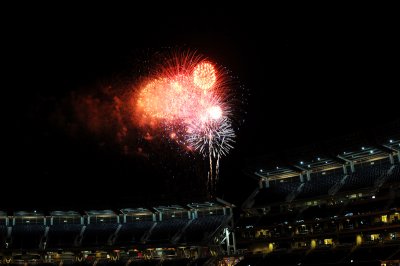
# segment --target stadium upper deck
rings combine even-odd
[[[318,157],[310,161],[301,161],[287,167],[280,167],[278,166],[273,169],[257,169],[253,175],[259,182],[259,186],[246,201],[243,208],[259,207],[279,203],[290,203],[296,201],[303,201],[322,197],[346,194],[352,191],[363,190],[377,191],[386,184],[399,180],[400,146],[400,141],[396,139],[390,139],[388,142],[378,146],[362,147],[358,150],[350,151],[345,151],[340,154],[328,158]]]

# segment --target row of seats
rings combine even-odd
[[[100,261],[95,265],[102,266],[156,266],[154,265],[163,266],[200,266],[204,265],[209,258],[205,257],[205,258],[192,259],[182,258],[174,258],[162,260],[151,259],[147,260],[143,260],[121,261]],[[87,262],[77,262],[69,264],[64,262],[64,265],[75,266],[93,266],[93,263]],[[36,263],[31,265],[40,266],[57,266],[60,264],[52,263]],[[7,264],[10,266],[16,266],[20,264]]]
[[[349,174],[345,180],[345,182],[338,192],[338,193],[351,191],[363,188],[373,187],[376,181],[380,178],[386,177],[386,183],[396,182],[400,182],[400,165],[392,165],[387,161],[381,162],[372,165],[368,164],[361,166],[356,166],[354,173]],[[339,183],[345,176],[343,172],[340,170],[336,170],[311,174],[311,180],[305,182],[295,199],[302,199],[313,198],[325,195],[328,195],[328,192],[334,185]],[[255,198],[255,202],[256,206],[263,206],[274,203],[283,202],[289,194],[297,190],[302,183],[298,180],[294,180],[294,181],[270,183],[270,187],[261,189]],[[390,175],[389,173],[389,169],[393,168]]]
[[[395,260],[400,258],[400,249],[398,245],[387,245],[383,246],[370,246],[372,247],[362,246],[355,249],[347,248],[339,248],[315,249],[311,251],[309,249],[303,250],[282,250],[270,253],[266,255],[251,255],[245,256],[245,258],[237,264],[239,266],[246,265],[326,265],[381,265],[379,261],[391,259],[391,260]]]
[[[299,208],[282,211],[275,213],[270,212],[266,215],[246,217],[241,217],[236,224],[237,227],[244,228],[249,225],[254,226],[277,225],[287,223],[291,224],[301,220],[308,221],[313,221],[316,219],[324,219],[337,217],[341,217],[365,214],[378,211],[387,211],[395,207],[400,206],[400,198],[389,199],[387,198],[377,198],[375,199],[370,198],[366,199],[359,199],[352,202],[347,202],[332,204],[322,203],[318,205],[300,209]]]
[[[349,176],[346,180],[346,182],[340,190],[341,191],[348,191],[355,190],[361,188],[372,187],[377,179],[383,176],[388,176],[388,171],[392,165],[391,165],[389,161],[385,161],[377,164],[368,164],[361,166],[355,166],[355,172]]]
[[[49,226],[46,238],[45,235],[46,225],[15,225],[12,227],[11,238],[7,237],[8,233],[8,228],[2,224],[0,227],[0,239],[4,246],[14,248],[38,249],[40,242],[47,248],[64,248],[76,245],[88,246],[102,246],[112,244],[118,246],[127,246],[141,243],[146,233],[150,233],[145,243],[167,243],[171,241],[173,236],[180,232],[182,233],[178,243],[195,243],[207,240],[207,237],[214,233],[226,220],[228,216],[220,215],[200,217],[194,220],[184,219],[172,219],[159,222],[147,221],[140,221],[128,224],[87,224],[80,241],[80,236],[83,226],[74,224],[61,224]],[[119,232],[116,231],[120,225]]]

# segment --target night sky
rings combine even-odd
[[[94,95],[104,101],[109,100],[102,90],[108,86],[123,88],[134,75],[141,60],[155,51],[176,48],[196,50],[227,68],[238,78],[248,97],[235,149],[221,163],[221,180],[218,196],[239,205],[256,183],[243,172],[248,162],[267,156],[267,164],[282,163],[293,148],[308,147],[305,156],[313,153],[312,149],[326,140],[337,140],[344,143],[346,136],[355,134],[363,141],[368,141],[381,128],[399,121],[397,92],[398,82],[399,42],[394,30],[395,25],[390,16],[378,17],[370,13],[346,12],[296,12],[296,8],[276,11],[257,8],[245,11],[239,7],[229,10],[223,8],[180,11],[166,9],[155,12],[149,8],[111,8],[104,6],[101,11],[62,7],[32,12],[30,8],[8,10],[13,17],[8,20],[3,34],[2,63],[6,81],[2,85],[3,133],[3,171],[0,209],[113,208],[182,202],[204,199],[201,176],[205,173],[207,165],[201,158],[186,158],[167,147],[152,147],[150,156],[146,157],[131,153],[125,154],[108,131],[95,134],[79,124],[74,115],[74,99]]]

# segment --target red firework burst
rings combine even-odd
[[[143,127],[157,128],[162,131],[165,139],[182,145],[186,151],[196,151],[208,157],[210,161],[209,184],[215,184],[218,173],[219,160],[221,156],[226,155],[232,147],[235,137],[235,133],[232,126],[231,109],[229,101],[229,91],[227,75],[221,68],[217,68],[214,63],[192,53],[186,53],[168,58],[163,58],[154,72],[145,79],[136,89],[132,102],[136,122]],[[213,168],[213,159],[215,159],[215,176]]]
[[[173,133],[175,137],[179,137],[184,140],[193,139],[193,136],[198,136],[207,131],[209,141],[207,145],[217,143],[221,133],[221,128],[226,128],[227,122],[230,129],[230,110],[229,105],[226,100],[228,89],[224,72],[216,68],[215,64],[196,55],[188,53],[181,56],[175,56],[165,60],[156,71],[145,80],[139,87],[134,101],[133,101],[136,118],[140,125],[155,126],[167,131],[165,135],[169,136]],[[179,132],[185,136],[176,136],[176,132]],[[191,143],[183,143],[189,147]],[[218,132],[218,136],[214,135],[213,132]],[[233,139],[231,133],[229,138]],[[207,149],[203,149],[207,153]]]

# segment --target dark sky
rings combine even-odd
[[[246,161],[266,155],[279,163],[282,157],[277,155],[294,147],[315,147],[325,139],[339,139],[346,135],[356,133],[366,140],[379,128],[398,120],[398,81],[399,43],[391,17],[355,11],[342,12],[310,11],[298,12],[297,8],[269,10],[254,7],[246,11],[239,6],[230,11],[225,8],[182,10],[121,7],[117,8],[102,7],[100,12],[85,8],[55,7],[50,12],[35,6],[35,12],[29,7],[22,9],[11,9],[3,37],[3,68],[5,76],[2,106],[5,119],[3,125],[5,156],[2,179],[1,209],[28,209],[37,206],[44,208],[126,207],[154,202],[184,202],[201,197],[201,181],[198,176],[203,174],[206,163],[198,158],[193,162],[170,151],[154,154],[148,158],[122,154],[117,144],[109,140],[107,134],[94,136],[89,132],[80,131],[72,136],[63,126],[66,120],[73,121],[70,102],[72,95],[85,96],[109,85],[125,83],[137,67],[138,57],[170,47],[181,47],[196,50],[231,70],[248,92],[245,120],[239,132],[235,151],[221,162],[221,186],[217,195],[238,204],[247,192],[241,192],[242,188],[252,188],[254,184],[242,172]]]

